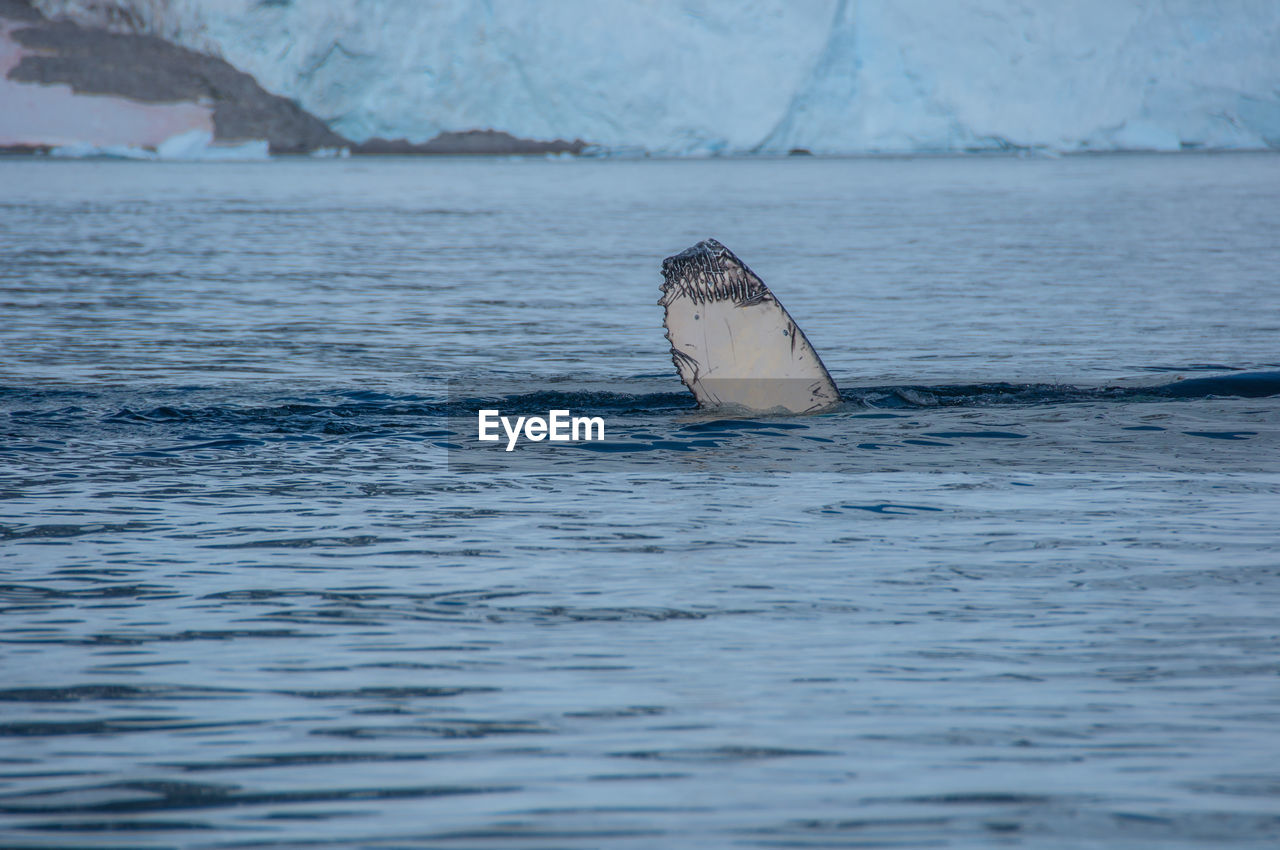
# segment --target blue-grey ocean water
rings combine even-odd
[[[1280,156],[1278,155],[659,161],[354,160],[184,164],[0,160],[0,846],[118,848],[1277,847],[1280,828]],[[695,412],[671,365],[657,301],[661,259],[711,235],[735,250],[784,300],[844,389],[844,407],[821,416],[735,418]],[[606,442],[470,455],[457,450],[475,408],[525,414],[561,407],[606,419]]]

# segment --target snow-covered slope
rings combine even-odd
[[[581,138],[613,149],[676,153],[782,151],[799,147],[818,152],[953,150],[1023,147],[1075,150],[1280,147],[1280,3],[1270,0],[761,0],[171,0],[36,0],[41,10],[151,31],[188,46],[215,52],[357,141],[376,136],[424,141],[443,131],[491,128],[527,138]]]

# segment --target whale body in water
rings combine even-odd
[[[737,408],[759,412],[816,413],[838,405],[841,394],[811,343],[763,281],[723,244],[709,238],[663,261],[662,297],[658,303],[665,308],[664,323],[674,365],[701,408]]]

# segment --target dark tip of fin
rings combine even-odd
[[[710,301],[730,300],[740,304],[756,303],[769,296],[769,291],[761,279],[753,272],[731,251],[716,239],[708,238],[681,252],[664,259],[662,265],[664,297],[659,303],[664,305],[683,295],[698,304]]]

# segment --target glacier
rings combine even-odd
[[[42,11],[88,23],[151,33],[223,57],[273,92],[289,97],[354,142],[376,137],[423,142],[440,133],[490,128],[524,138],[581,138],[605,151],[679,155],[808,152],[836,154],[1018,150],[1077,151],[1280,148],[1280,4],[1270,0],[1075,0],[1069,3],[992,0],[562,0],[552,3],[434,0],[35,0]]]

